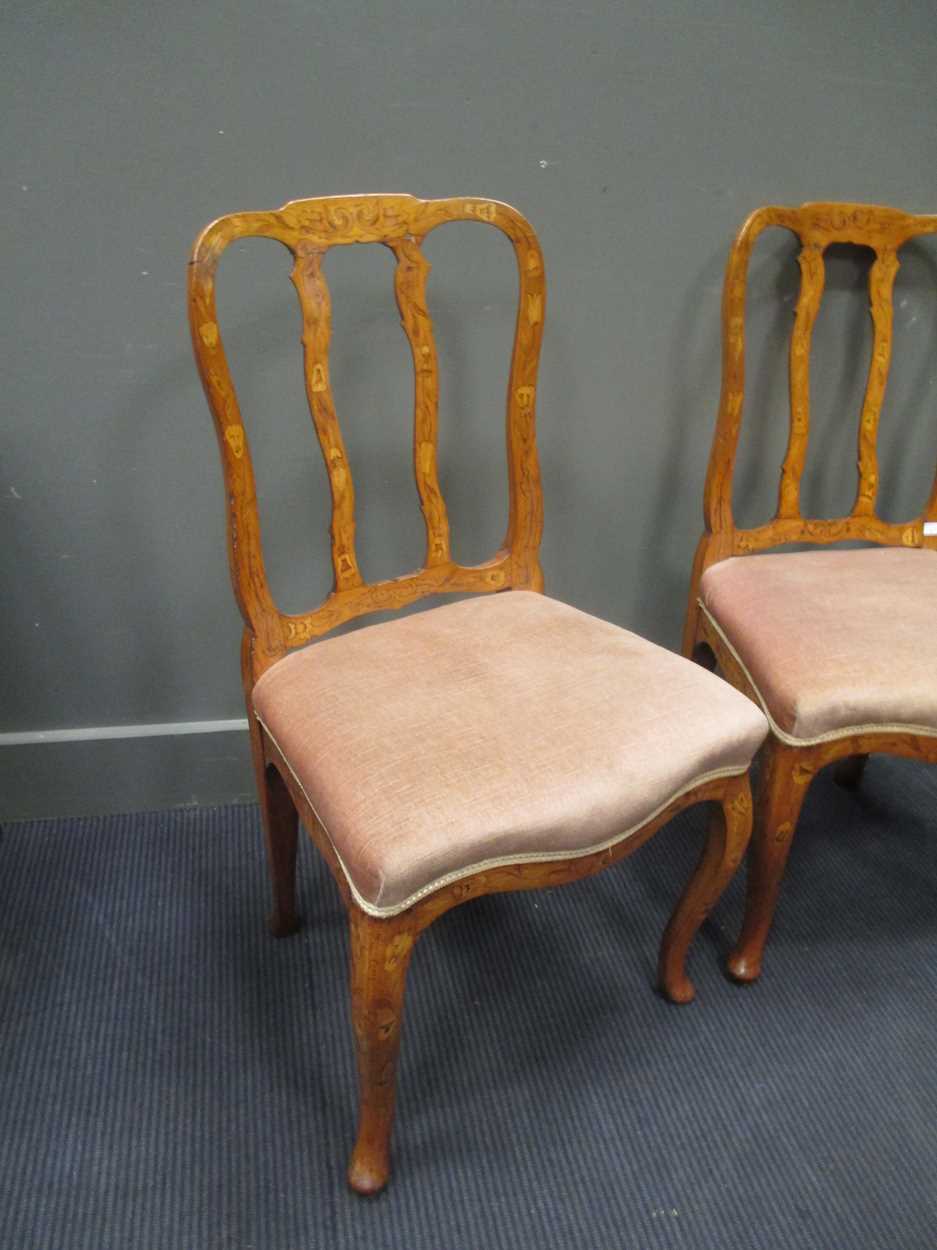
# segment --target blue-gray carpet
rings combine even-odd
[[[420,939],[411,969],[392,1186],[375,1201],[352,1196],[342,1180],[354,1119],[353,1065],[346,1000],[346,941],[337,893],[310,845],[300,862],[304,931],[279,943],[265,932],[266,886],[256,808],[235,807],[11,825],[0,839],[0,1245],[3,1250],[293,1250],[309,1247],[426,1250],[553,1248],[749,1250],[917,1250],[937,1246],[937,770],[876,756],[857,795],[820,776],[808,799],[762,984],[743,990],[725,980],[719,968],[740,917],[743,881],[737,879],[698,939],[691,965],[700,996],[688,1009],[669,1006],[651,990],[658,936],[701,845],[702,812],[682,814],[634,857],[596,879],[554,891],[481,899],[451,913]]]

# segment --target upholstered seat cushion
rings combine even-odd
[[[767,732],[767,723],[753,703],[707,671],[629,632],[534,592],[511,592],[453,603],[317,643],[283,659],[263,675],[252,692],[256,714],[280,750],[330,839],[359,902],[373,914],[393,915],[438,886],[490,863],[588,853],[628,835],[679,794],[713,775],[744,772]]]
[[[886,547],[854,550],[829,550],[736,557],[709,567],[701,581],[701,603],[747,672],[780,738],[790,742],[814,742],[840,737],[868,728],[937,733],[937,550]]]

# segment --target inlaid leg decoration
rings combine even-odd
[[[747,775],[729,781],[721,806],[716,807],[711,816],[707,841],[698,865],[666,928],[660,949],[658,979],[661,990],[673,1003],[689,1003],[695,996],[695,988],[684,970],[688,949],[699,928],[737,870],[745,853],[752,832],[752,801],[749,781]]]
[[[860,786],[866,765],[869,758],[867,754],[858,754],[842,759],[834,765],[834,778],[838,785],[849,790],[856,790]]]
[[[296,909],[296,863],[298,832],[298,816],[289,792],[278,770],[269,764],[262,774],[263,780],[259,790],[274,904],[268,923],[271,933],[276,937],[284,937],[296,932],[300,924]]]
[[[390,1174],[389,1148],[395,1105],[396,1075],[406,975],[416,934],[401,917],[384,920],[373,918],[352,903],[350,909],[351,1006],[359,1077],[359,1114],[357,1139],[348,1168],[348,1181],[353,1190],[364,1195],[376,1194],[386,1185]]]
[[[804,751],[769,740],[764,749],[756,797],[754,831],[748,870],[746,910],[741,934],[728,962],[728,969],[735,979],[745,982],[755,981],[761,973],[763,952],[772,921],[789,850],[804,798],[815,773],[815,766]]]

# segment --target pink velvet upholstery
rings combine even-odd
[[[280,749],[330,838],[359,901],[372,914],[393,915],[438,885],[492,861],[506,862],[580,854],[608,845],[638,828],[677,795],[713,774],[744,772],[767,733],[767,721],[749,700],[701,668],[622,629],[534,592],[511,592],[457,602],[314,644],[281,660],[259,680],[252,695],[256,713]]]
[[[889,548],[828,550],[731,558],[708,568],[701,581],[701,603],[745,667],[781,738],[807,743],[846,735],[864,727],[896,727],[937,735],[937,550]]]

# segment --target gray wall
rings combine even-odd
[[[239,623],[226,576],[220,472],[208,415],[191,360],[184,314],[185,261],[195,231],[216,215],[321,194],[404,190],[424,197],[476,193],[514,202],[538,228],[548,262],[549,304],[539,396],[547,523],[543,556],[551,592],[672,647],[678,639],[718,389],[718,310],[722,268],[731,232],[755,205],[826,198],[892,203],[910,210],[937,210],[934,5],[928,4],[728,2],[430,3],[104,4],[9,0],[2,19],[4,192],[2,549],[3,648],[2,732],[240,718]],[[296,308],[285,253],[261,242],[229,253],[221,273],[221,315],[255,448],[272,578],[287,608],[307,607],[327,590],[326,491],[302,396]],[[444,367],[442,469],[462,558],[483,557],[503,528],[502,408],[514,287],[508,254],[493,230],[451,225],[433,237],[431,299]],[[390,258],[380,249],[350,248],[330,259],[336,319],[332,373],[362,502],[360,554],[370,577],[399,573],[419,562],[422,531],[409,469],[410,368],[392,301]],[[3,815],[211,801],[250,793],[240,733],[0,748]],[[899,277],[895,379],[886,399],[883,478],[891,513],[918,511],[937,452],[933,248],[911,251]],[[869,339],[860,265],[848,254],[832,256],[813,390],[818,419],[806,496],[822,515],[852,498],[855,421]],[[791,245],[769,239],[753,267],[752,390],[738,501],[745,520],[769,511],[784,432],[784,334],[796,288]]]

